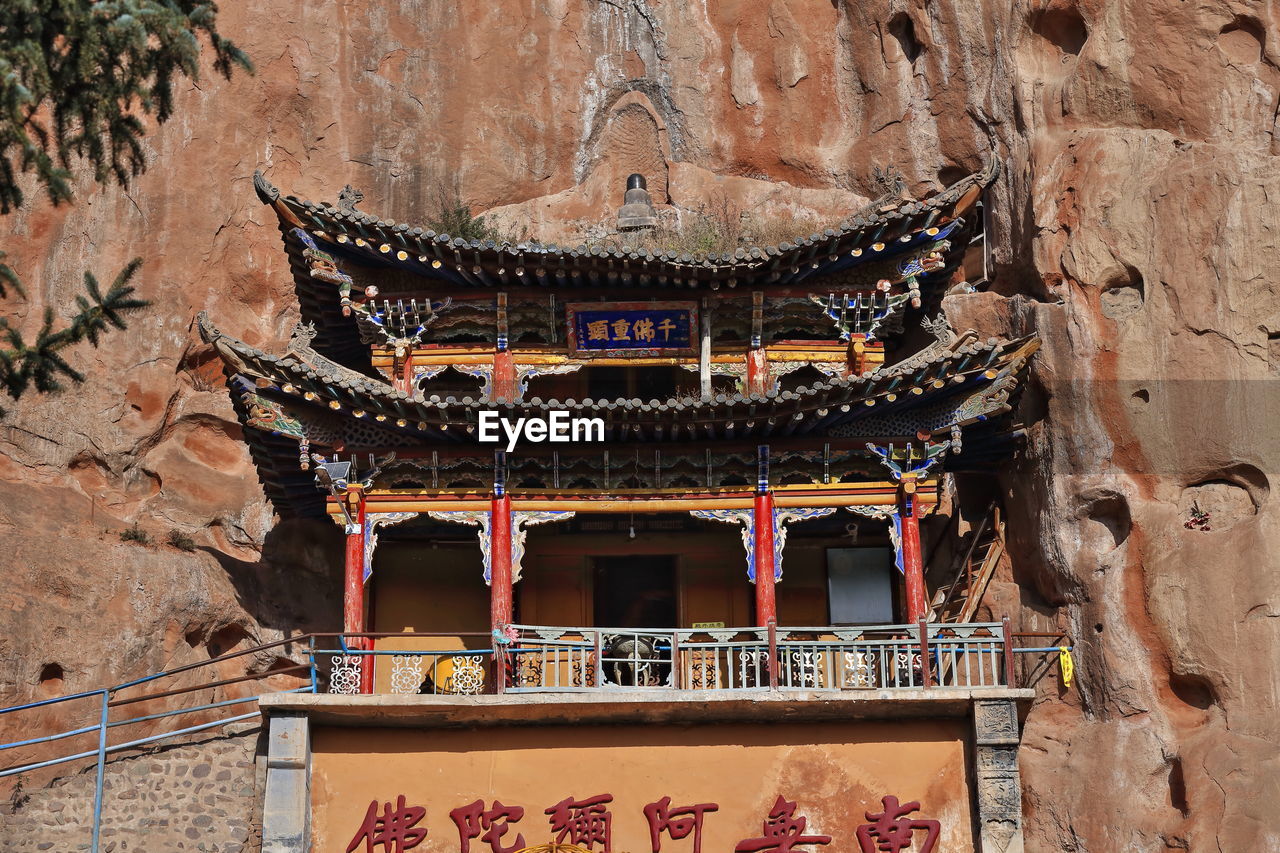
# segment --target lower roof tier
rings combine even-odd
[[[937,464],[948,470],[990,470],[1011,452],[1020,434],[1010,416],[1026,361],[1039,345],[1036,338],[978,341],[972,333],[947,337],[900,363],[851,377],[836,376],[796,390],[761,394],[716,394],[707,399],[496,401],[468,398],[424,399],[332,362],[296,340],[283,356],[273,356],[221,333],[202,314],[199,329],[223,359],[234,404],[266,489],[282,513],[321,513],[323,493],[317,490],[313,462],[316,455],[352,461],[350,477],[378,488],[421,489],[487,493],[498,481],[514,492],[568,494],[584,497],[751,488],[761,479],[776,487],[839,487],[883,479],[886,465],[899,471]],[[579,442],[550,443],[528,433],[510,445],[511,429],[520,419],[585,423]],[[760,445],[768,447],[766,468],[761,468]]]
[[[213,345],[225,364],[234,391],[252,396],[251,426],[313,439],[316,444],[337,449],[415,447],[424,443],[473,444],[480,440],[485,418],[548,420],[561,415],[600,422],[595,440],[606,442],[677,442],[803,436],[912,436],[985,421],[1007,413],[1028,359],[1040,345],[1034,336],[1006,342],[995,339],[980,342],[975,334],[950,335],[903,361],[856,376],[833,376],[790,391],[748,394],[736,392],[662,400],[620,399],[512,400],[474,396],[423,397],[341,366],[296,341],[283,356],[273,356],[218,331],[203,313],[197,319],[203,339]]]

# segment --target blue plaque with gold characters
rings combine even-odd
[[[568,337],[571,348],[578,353],[599,355],[622,354],[634,356],[647,353],[667,355],[690,354],[694,351],[698,320],[697,302],[650,302],[602,303],[571,303],[567,305]]]

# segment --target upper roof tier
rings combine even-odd
[[[580,245],[574,248],[526,241],[515,244],[468,240],[381,218],[355,209],[354,202],[318,203],[283,195],[258,172],[253,179],[260,199],[276,211],[292,255],[304,249],[291,230],[300,228],[339,258],[402,271],[455,286],[485,288],[531,286],[637,288],[709,288],[778,284],[791,285],[900,253],[915,246],[941,241],[952,235],[1000,170],[994,156],[982,170],[970,175],[924,201],[884,197],[835,227],[773,246],[742,247],[730,254],[683,254],[622,247]]]

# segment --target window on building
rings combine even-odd
[[[614,556],[595,558],[594,563],[594,620],[596,626],[621,628],[668,627],[677,625],[676,600],[676,574],[675,557],[667,555],[645,555],[641,556]]]
[[[894,550],[888,547],[863,547],[859,548],[827,548],[828,591],[831,625],[890,624],[895,622],[893,595],[895,581]]]

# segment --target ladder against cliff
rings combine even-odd
[[[944,576],[944,581],[935,589],[928,621],[944,623],[957,623],[970,621],[976,613],[1000,558],[1005,549],[1004,522],[999,504],[993,501],[974,528],[968,533]]]

